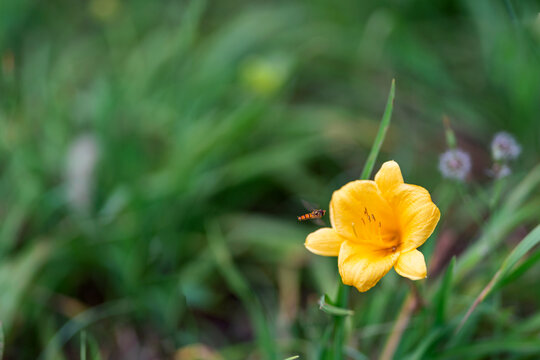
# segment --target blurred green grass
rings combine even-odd
[[[540,26],[538,1],[328,1],[251,2],[165,1],[159,3],[94,0],[77,2],[0,1],[0,219],[0,316],[5,334],[5,359],[78,358],[81,330],[85,329],[91,358],[168,357],[187,345],[201,343],[226,358],[316,358],[329,317],[318,309],[317,301],[322,293],[334,294],[338,284],[334,259],[317,258],[304,251],[303,240],[315,225],[296,223],[304,199],[326,206],[333,190],[360,174],[383,111],[390,79],[398,79],[393,123],[378,160],[396,159],[400,164],[408,181],[428,188],[443,214],[437,233],[423,246],[433,274],[422,287],[430,304],[413,316],[395,358],[468,358],[533,358],[540,353],[536,338],[539,328],[536,250],[526,268],[482,303],[457,337],[451,334],[476,296],[497,271],[512,248],[538,221],[540,210],[537,169],[540,146]],[[390,274],[370,293],[352,295],[355,316],[348,319],[349,358],[370,358],[379,354],[408,290],[405,282]],[[484,172],[490,165],[488,144],[493,134],[502,129],[515,134],[525,150],[505,186],[499,208],[488,209],[493,183]],[[460,145],[473,154],[473,180],[462,188],[442,179],[437,172],[437,155],[445,149],[442,115],[449,115]],[[95,150],[96,167],[87,171],[89,196],[70,197],[78,187],[70,179],[67,159],[82,139],[90,139],[90,157]],[[452,278],[446,282],[439,281],[451,256],[458,254]],[[89,159],[74,158],[81,167]]]

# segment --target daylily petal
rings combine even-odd
[[[413,250],[406,253],[402,253],[398,259],[395,265],[395,269],[397,273],[412,280],[417,280],[426,278],[427,272],[425,260],[423,254],[417,250]]]
[[[397,231],[397,225],[395,216],[388,202],[384,199],[375,182],[367,180],[357,180],[347,184],[340,189],[334,192],[330,205],[330,218],[333,227],[340,236],[346,239],[357,242],[369,243],[381,247],[389,247],[388,242],[396,237]]]
[[[361,292],[365,292],[374,286],[395,264],[399,256],[399,252],[390,252],[383,250],[378,250],[372,247],[363,245],[349,241],[345,241],[341,247],[338,260],[339,271],[344,284],[354,286]]]
[[[315,254],[325,256],[338,256],[343,239],[338,236],[334,229],[330,228],[322,228],[308,235],[305,242],[305,247],[310,251]]]
[[[433,232],[440,218],[440,212],[436,205],[432,202],[429,192],[425,189],[419,186],[407,184],[401,184],[392,190],[388,198],[398,218],[401,235],[401,252],[407,252],[421,246]]]
[[[394,161],[387,161],[382,165],[380,169],[375,176],[375,181],[379,189],[384,195],[399,185],[404,183],[401,171],[399,165]]]

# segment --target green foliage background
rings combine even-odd
[[[300,198],[326,207],[333,191],[359,175],[375,136],[392,77],[397,81],[393,121],[377,163],[390,159],[398,160],[407,182],[427,187],[443,214],[436,232],[422,248],[430,267],[429,278],[419,285],[427,304],[413,315],[396,351],[396,359],[430,359],[537,358],[540,353],[539,249],[523,253],[459,332],[455,332],[468,307],[501,267],[506,256],[540,219],[540,91],[540,2],[531,0],[359,1],[141,1],[110,0],[70,1],[2,0],[0,4],[0,314],[5,338],[4,359],[73,359],[86,356],[97,359],[173,358],[282,359],[295,354],[307,359],[328,358],[325,339],[333,318],[318,308],[320,294],[335,295],[339,281],[335,259],[317,257],[303,249],[304,238],[317,226],[295,221],[304,211]],[[409,289],[406,280],[391,273],[368,293],[351,292],[351,308],[356,312],[347,319],[347,356],[354,360],[379,356]],[[82,207],[70,202],[66,160],[80,137],[93,139],[98,156],[88,203]],[[438,155],[446,149],[442,116],[450,118],[460,146],[472,154],[474,169],[466,185],[442,179],[437,170]],[[524,149],[509,178],[496,183],[485,172],[490,166],[489,141],[501,129],[513,133]],[[187,346],[195,343],[205,355],[190,355]]]

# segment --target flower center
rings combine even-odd
[[[383,219],[383,217],[375,214],[365,207],[358,223],[352,223],[352,228],[356,239],[362,242],[370,243],[387,251],[394,252],[398,250],[400,243],[400,237],[398,232],[389,226],[385,226],[385,220],[389,222],[389,219]]]

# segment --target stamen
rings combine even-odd
[[[382,229],[381,224],[379,221],[378,233],[379,241],[382,242]]]
[[[376,220],[374,214],[371,214],[372,217],[375,222]]]
[[[353,232],[356,238],[358,238],[358,236],[356,232],[355,225],[355,224],[356,223],[352,222],[352,226]]]

